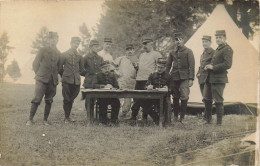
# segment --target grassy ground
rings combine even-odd
[[[33,96],[34,86],[30,85],[15,85],[5,84],[0,87],[0,121],[0,151],[1,155],[0,162],[1,165],[148,165],[177,165],[196,161],[200,159],[197,153],[183,154],[177,155],[177,154],[206,148],[210,146],[216,147],[220,147],[221,141],[216,140],[219,136],[251,130],[255,130],[255,118],[247,116],[229,115],[224,117],[222,128],[215,125],[203,125],[203,120],[193,116],[186,116],[185,125],[179,124],[166,128],[162,129],[158,127],[145,127],[131,126],[126,123],[121,123],[119,127],[114,127],[94,126],[90,127],[86,125],[86,113],[84,109],[84,102],[80,100],[80,95],[76,100],[72,112],[72,117],[78,121],[74,124],[63,124],[64,115],[62,105],[61,86],[58,87],[49,119],[52,125],[47,127],[42,124],[44,104],[41,104],[35,117],[36,125],[28,127],[25,124],[29,116],[30,102]],[[235,140],[230,139],[231,143],[226,146],[226,150],[222,149],[221,154],[229,153],[229,149],[234,151],[234,146]],[[229,159],[226,163],[214,161],[214,164],[223,164],[241,162],[234,159]],[[215,124],[215,115],[212,120]]]

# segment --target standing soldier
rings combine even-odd
[[[194,75],[195,65],[194,56],[192,50],[184,46],[183,36],[182,33],[176,33],[174,34],[176,47],[172,52],[170,52],[167,62],[167,67],[166,72],[170,72],[171,78],[171,83],[170,87],[172,96],[173,96],[175,121],[178,121],[178,115],[180,111],[180,120],[181,124],[183,120],[186,112],[187,107],[187,103],[189,98],[190,89],[188,88],[193,85]],[[179,100],[181,100],[181,109],[179,106]],[[170,71],[171,67],[173,69]]]
[[[56,94],[56,87],[58,84],[58,68],[60,57],[60,53],[56,47],[58,40],[58,34],[55,32],[49,32],[48,37],[48,39],[49,45],[39,50],[39,52],[33,62],[33,69],[36,75],[35,78],[36,81],[35,86],[35,94],[33,99],[31,102],[31,108],[30,112],[29,121],[27,121],[26,125],[31,125],[35,122],[33,122],[33,118],[36,112],[38,107],[40,104],[43,97],[44,96],[45,96],[45,100],[44,119],[43,124],[46,125],[50,125],[50,124],[47,120],[50,112],[53,100],[53,98]]]
[[[204,69],[205,66],[211,63],[212,58],[214,54],[214,49],[211,48],[211,36],[208,36],[204,35],[202,39],[202,43],[204,48],[203,54],[201,55],[200,62],[200,66],[197,75],[198,80],[200,87],[201,92],[205,106],[205,115],[207,122],[207,123],[211,123],[212,115],[212,102],[211,85],[209,82],[209,71]]]
[[[144,90],[146,86],[146,83],[150,74],[154,72],[156,69],[156,65],[158,58],[162,58],[162,56],[159,52],[154,50],[153,47],[153,40],[150,38],[144,38],[143,42],[142,43],[144,47],[145,52],[140,55],[139,60],[138,70],[137,75],[135,87],[136,90]],[[129,119],[132,120],[136,120],[141,104],[141,101],[143,100],[136,99],[135,98],[134,103],[131,109],[132,111],[132,117]],[[143,115],[144,120],[148,119],[146,114],[144,117]]]
[[[102,57],[100,57],[97,53],[99,49],[99,42],[96,40],[91,40],[89,46],[89,53],[85,56],[84,57],[84,62],[85,76],[84,85],[83,83],[84,88],[93,88],[92,83],[93,85],[93,80],[96,74],[100,72],[101,70],[101,65],[104,61]],[[94,101],[96,100],[93,100],[92,99],[90,108],[93,109],[94,109]],[[82,97],[85,98],[85,96]]]
[[[99,51],[98,54],[100,56],[104,59],[102,60],[109,61],[110,63],[113,62],[113,58],[111,54],[112,38],[104,38],[104,41],[103,50]]]
[[[70,123],[75,121],[70,119],[70,115],[72,107],[72,105],[80,90],[80,86],[81,82],[80,74],[84,74],[84,65],[83,58],[77,51],[77,49],[80,43],[80,38],[78,37],[72,37],[71,40],[71,48],[67,51],[61,56],[61,61],[59,67],[59,73],[61,74],[62,78],[62,94],[64,99],[63,102],[63,107],[65,115],[65,119],[64,122],[66,123]]]
[[[222,116],[224,111],[224,107],[223,103],[224,101],[223,94],[226,82],[227,83],[228,83],[227,70],[231,68],[232,64],[233,52],[232,48],[226,43],[226,34],[225,30],[217,30],[215,35],[216,37],[216,42],[218,46],[213,56],[211,63],[205,66],[204,70],[209,70],[210,75],[209,81],[211,84],[212,93],[212,97],[215,102],[216,106],[217,120],[217,125],[221,125],[222,123]]]
[[[134,55],[134,48],[132,44],[127,44],[126,47],[126,55],[124,56],[118,57],[118,58],[114,60],[113,64],[117,67],[118,67],[119,76],[118,81],[120,89],[134,89],[135,83],[136,74],[135,63],[137,63],[138,59],[136,55]],[[131,98],[125,98],[123,99],[122,112],[122,117],[125,117],[129,111],[131,106]]]

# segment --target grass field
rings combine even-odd
[[[24,126],[29,116],[30,103],[34,92],[34,85],[19,85],[3,84],[0,88],[0,150],[1,156],[0,161],[0,165],[145,165],[149,166],[154,165],[178,165],[193,162],[205,157],[201,156],[198,152],[205,152],[209,154],[206,158],[214,157],[214,155],[219,156],[241,151],[239,140],[245,135],[240,135],[231,139],[218,139],[220,136],[229,135],[240,132],[255,130],[255,118],[249,116],[229,115],[224,117],[222,126],[218,128],[215,124],[215,115],[213,118],[213,125],[203,125],[203,120],[193,116],[186,116],[186,122],[185,126],[178,123],[173,126],[164,129],[154,126],[146,127],[134,126],[121,122],[120,127],[86,126],[86,113],[84,107],[84,102],[80,100],[80,94],[76,100],[72,112],[72,118],[78,121],[74,124],[63,124],[64,116],[62,105],[61,87],[59,84],[49,119],[52,124],[51,126],[45,126],[42,124],[44,103],[41,104],[35,117],[36,124],[32,126]],[[215,165],[225,165],[232,164],[243,165],[253,164],[253,160],[252,155],[246,154],[247,155],[216,160],[210,164]],[[208,149],[214,150],[214,154],[208,153]],[[186,153],[194,151],[195,149],[197,153]],[[197,165],[203,165],[202,163]]]

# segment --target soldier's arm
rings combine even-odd
[[[86,72],[84,65],[84,60],[81,54],[80,56],[79,67],[79,71],[81,76],[85,76]]]
[[[59,57],[58,67],[58,71],[60,75],[61,76],[62,76],[64,69],[63,67],[65,62],[65,54],[61,54]]]
[[[195,70],[195,61],[194,56],[192,50],[189,50],[188,55],[189,70],[189,78],[190,80],[194,80]]]
[[[116,80],[116,76],[117,75],[113,74],[114,80],[113,78],[114,83],[113,81],[113,87],[119,89],[119,85],[117,79]]]
[[[224,50],[223,55],[223,59],[224,59],[223,63],[218,64],[214,65],[213,66],[213,71],[224,71],[230,69],[232,65],[233,51],[231,48],[226,48],[228,49]]]
[[[146,81],[146,86],[144,87],[148,87],[147,86],[152,84],[152,79],[153,75],[152,77],[153,74],[149,74],[151,75],[148,77],[147,83]]]
[[[169,73],[172,66],[172,55],[171,52],[167,58],[166,67],[166,73]]]
[[[40,62],[41,62],[44,50],[43,48],[41,49],[40,49],[35,58],[32,64],[33,69],[35,73],[35,75],[38,71],[40,66]]]

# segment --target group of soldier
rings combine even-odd
[[[55,32],[49,32],[48,40],[49,45],[41,49],[37,55],[33,63],[33,69],[35,73],[35,95],[31,103],[30,115],[26,125],[34,125],[33,118],[42,99],[45,95],[44,121],[43,125],[50,125],[48,119],[59,78],[57,74],[61,74],[62,82],[63,107],[65,116],[64,123],[71,123],[75,121],[70,118],[71,111],[74,100],[80,92],[81,76],[85,77],[83,85],[85,88],[124,89],[146,90],[159,89],[163,89],[169,91],[164,100],[164,109],[170,108],[174,113],[174,121],[183,123],[190,92],[190,88],[193,84],[195,73],[195,62],[192,50],[188,48],[184,45],[184,37],[182,33],[175,33],[173,37],[174,38],[175,46],[166,58],[157,51],[154,50],[153,40],[145,37],[142,41],[144,52],[137,58],[133,44],[127,44],[125,50],[125,55],[119,57],[114,60],[110,53],[112,44],[112,38],[105,38],[104,43],[103,50],[99,52],[100,48],[99,41],[95,40],[90,41],[88,53],[84,57],[76,51],[81,42],[79,37],[71,37],[71,48],[67,51],[61,54],[56,47],[58,40],[58,34]],[[203,100],[205,106],[206,124],[212,124],[212,108],[213,100],[216,106],[217,125],[221,125],[224,108],[223,104],[224,100],[223,95],[225,85],[228,81],[227,74],[227,70],[231,68],[232,62],[233,50],[226,42],[226,34],[225,30],[217,30],[215,35],[218,46],[215,51],[211,46],[211,36],[202,35],[202,43],[204,50],[200,59],[200,66],[197,75]],[[117,125],[120,106],[122,104],[122,113],[121,117],[125,118],[130,109],[132,112],[130,120],[136,121],[140,108],[144,109],[142,119],[147,120],[148,115],[152,118],[155,124],[159,124],[159,117],[154,108],[159,104],[157,100],[145,99],[133,99],[133,105],[130,98],[121,99],[115,98],[100,98],[91,100],[90,107],[92,110],[97,103],[99,111],[99,122],[105,125],[110,124]],[[111,108],[111,119],[108,118],[107,111],[109,104]],[[171,105],[170,96],[172,96],[173,102],[173,108],[168,106]]]

